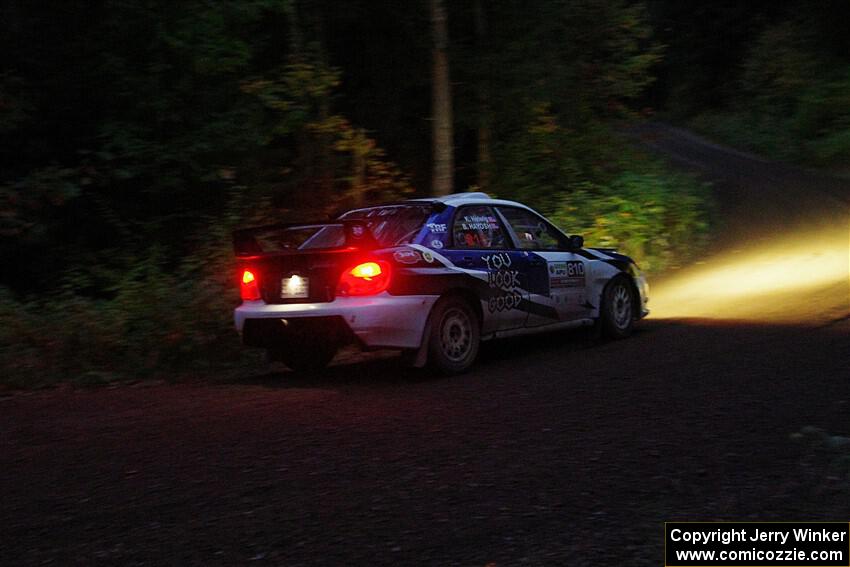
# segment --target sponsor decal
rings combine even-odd
[[[437,249],[442,249],[443,247],[443,243],[440,239],[435,239],[431,241],[431,247]]]
[[[584,264],[580,261],[569,261],[565,262],[550,262],[548,268],[550,280],[550,288],[578,287],[584,285],[585,271]]]
[[[422,254],[422,258],[428,263],[433,263],[434,259],[433,254],[429,251],[423,251]]]
[[[442,233],[447,233],[447,225],[442,223],[427,223],[426,226],[430,232],[437,234]]]
[[[396,251],[393,255],[394,259],[398,262],[404,264],[416,264],[422,259],[422,255],[418,252],[414,250],[406,249]]]

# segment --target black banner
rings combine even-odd
[[[665,524],[665,567],[694,567],[711,566],[744,567],[850,567],[850,523],[826,522],[669,522]]]

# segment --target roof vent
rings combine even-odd
[[[481,192],[465,192],[463,193],[457,193],[442,197],[442,200],[447,201],[461,200],[472,199],[490,199],[490,196],[488,194]]]

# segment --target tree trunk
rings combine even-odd
[[[479,63],[479,70],[480,74],[477,87],[478,93],[478,111],[477,162],[477,183],[480,189],[487,190],[490,184],[491,166],[492,161],[491,152],[491,125],[490,102],[490,73],[489,54],[486,49],[487,36],[486,19],[481,0],[474,0],[476,39]]]
[[[296,1],[292,0],[292,2],[284,5],[284,9],[289,27],[288,31],[289,35],[288,40],[289,40],[290,58],[294,59],[303,57],[303,40],[301,32]]]
[[[430,0],[431,19],[433,36],[433,63],[432,96],[433,131],[432,130],[433,157],[432,193],[436,196],[446,195],[453,192],[453,175],[454,171],[452,109],[449,75],[449,65],[447,53],[448,40],[447,17],[443,0]]]

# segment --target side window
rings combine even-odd
[[[541,217],[527,210],[511,207],[499,207],[499,211],[505,218],[517,237],[519,248],[527,250],[557,250],[567,248],[567,242],[562,235]]]
[[[488,206],[466,206],[460,208],[455,215],[453,229],[453,240],[455,248],[491,248],[502,249],[506,248],[507,239],[503,229],[493,209]]]

